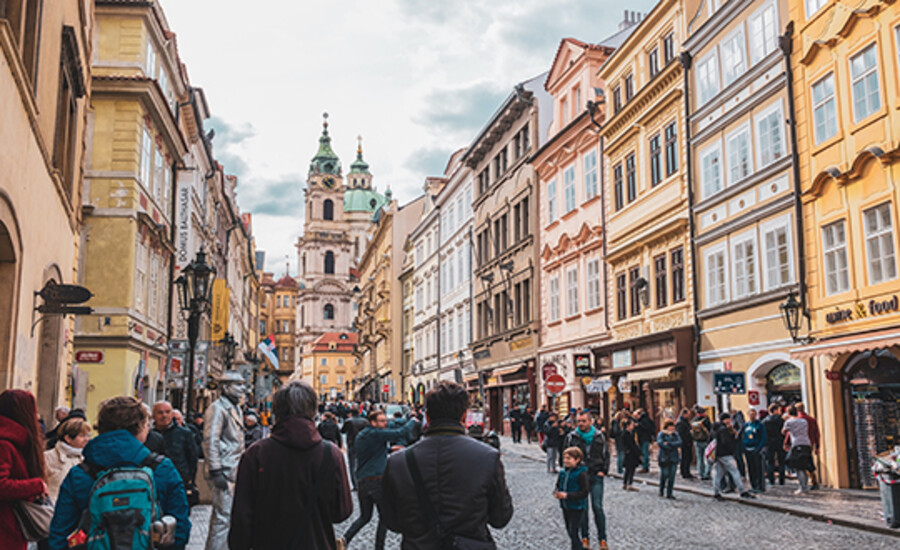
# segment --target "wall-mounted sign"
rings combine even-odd
[[[556,373],[545,380],[545,386],[548,394],[553,395],[559,395],[566,389],[566,379]]]
[[[75,362],[79,363],[104,364],[105,355],[103,351],[99,350],[80,350],[75,352]]]
[[[717,394],[746,394],[745,373],[741,372],[723,372],[721,373],[714,373],[714,392]]]
[[[872,315],[879,315],[894,312],[898,310],[898,297],[895,295],[889,299],[883,300],[871,300],[868,304],[869,313]]]
[[[756,390],[750,390],[747,395],[748,395],[748,401],[749,405],[754,406],[758,406],[760,403],[760,393]]]
[[[631,382],[624,376],[619,378],[617,388],[620,393],[631,393]]]
[[[837,381],[841,379],[841,373],[837,371],[826,371],[825,374],[826,379],[830,381]]]
[[[550,376],[558,374],[558,369],[556,365],[552,363],[545,363],[542,367],[542,378],[545,380]]]
[[[573,354],[573,360],[575,367],[575,375],[579,377],[587,376],[591,376],[591,358],[589,354]]]
[[[607,378],[601,379],[596,379],[592,381],[585,385],[585,390],[589,393],[599,394],[604,393],[608,391],[612,385],[612,381]]]
[[[839,308],[825,314],[826,323],[832,324],[857,319],[862,319],[870,315],[882,315],[897,312],[900,308],[900,301],[896,294],[891,297],[883,300],[871,300],[866,304],[858,302],[852,307]]]
[[[528,347],[532,345],[533,341],[531,336],[509,342],[509,347],[510,351],[517,351],[524,348]]]
[[[617,351],[612,353],[612,364],[613,368],[623,368],[628,367],[633,365],[632,356],[632,351],[633,350],[629,349]]]
[[[476,360],[482,359],[491,357],[490,356],[490,350],[491,349],[487,348],[486,349],[482,349],[474,352],[472,357]]]

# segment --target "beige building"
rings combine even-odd
[[[73,373],[71,348],[72,318],[60,315],[42,316],[34,309],[43,302],[34,295],[49,283],[64,284],[81,283],[77,259],[81,243],[80,236],[82,183],[84,176],[85,140],[91,85],[93,2],[56,0],[52,9],[42,9],[39,0],[14,0],[0,3],[0,186],[0,389],[22,388],[36,393],[40,414],[48,420],[54,408],[65,403],[83,405],[86,388]]]
[[[302,379],[310,383],[317,393],[321,402],[346,399],[350,398],[352,380],[358,366],[356,355],[357,334],[353,332],[326,332],[305,347],[298,372],[301,373]]]

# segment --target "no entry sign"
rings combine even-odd
[[[566,388],[566,381],[564,377],[558,374],[555,374],[550,376],[546,379],[545,384],[546,390],[548,394],[555,395],[561,394]]]

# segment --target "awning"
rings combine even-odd
[[[495,369],[492,372],[490,376],[495,377],[505,375],[512,374],[525,367],[521,364],[516,364],[516,365]]]
[[[802,359],[824,355],[830,355],[834,356],[849,353],[885,348],[896,345],[900,345],[900,331],[895,328],[880,331],[835,338],[814,342],[808,345],[791,350],[791,358]]]
[[[629,372],[625,375],[628,381],[641,381],[667,377],[673,367],[663,367],[665,368],[660,368],[641,371]]]

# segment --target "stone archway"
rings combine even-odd
[[[18,319],[18,303],[22,250],[16,218],[10,202],[6,199],[6,195],[0,192],[0,391],[11,387],[14,361],[16,334],[16,327]]]
[[[800,370],[800,392],[804,403],[809,403],[809,397],[806,378],[806,367],[803,361],[791,359],[789,353],[778,353],[765,354],[756,360],[747,371],[747,391],[758,391],[760,399],[759,408],[765,408],[769,405],[767,397],[767,375],[779,366],[788,365],[792,365]]]
[[[59,404],[61,379],[63,375],[62,371],[63,329],[64,317],[59,315],[50,315],[43,318],[39,324],[37,356],[36,390],[35,394],[37,399],[38,409],[44,419],[49,419],[53,417],[53,412]],[[43,277],[43,286],[50,282],[62,285],[63,281],[58,265],[51,265],[45,269]]]

